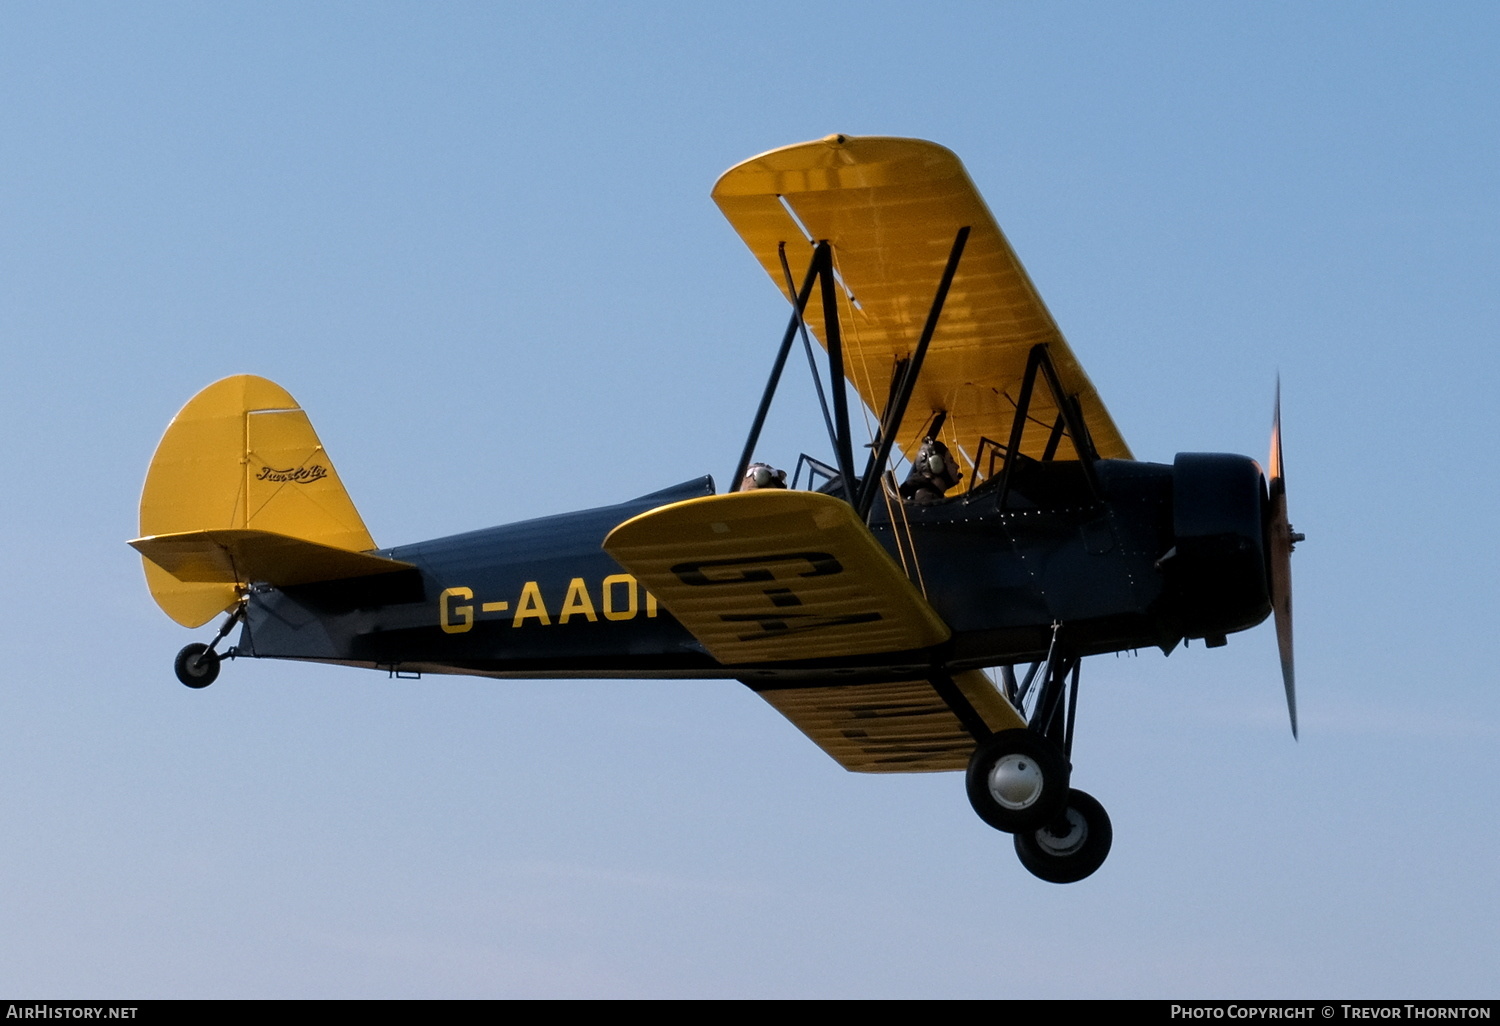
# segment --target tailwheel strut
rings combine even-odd
[[[244,606],[242,601],[232,610],[219,629],[216,635],[209,644],[192,643],[180,650],[174,661],[174,670],[179,681],[188,687],[196,689],[206,688],[215,681],[219,673],[220,663],[223,657],[215,650],[243,616]],[[225,653],[230,658],[234,657],[234,648]]]

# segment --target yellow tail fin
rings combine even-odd
[[[166,430],[148,471],[140,505],[140,538],[131,543],[141,551],[150,592],[164,611],[181,625],[197,627],[233,606],[250,581],[288,584],[403,568],[406,564],[368,556],[344,559],[324,551],[321,571],[306,565],[320,549],[362,554],[376,547],[303,410],[286,390],[264,378],[242,374],[219,381],[202,390],[185,405]],[[201,558],[184,559],[185,546],[201,552]],[[205,559],[222,567],[205,573]]]

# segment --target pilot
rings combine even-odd
[[[738,491],[748,491],[764,489],[787,489],[785,470],[776,469],[765,463],[755,463],[750,465],[745,476],[739,486]]]
[[[946,492],[959,483],[963,475],[953,459],[947,446],[939,440],[929,436],[924,439],[906,479],[901,486],[900,492],[904,500],[920,505],[934,504],[942,500]]]

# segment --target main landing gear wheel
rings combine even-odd
[[[1005,832],[1018,833],[1034,829],[1055,818],[1067,797],[1070,771],[1066,758],[1056,746],[1033,730],[1017,728],[995,734],[978,746],[970,762],[966,780],[968,796],[975,811],[988,825]]]
[[[1108,815],[1100,803],[1087,793],[1074,789],[1068,792],[1066,804],[1053,822],[1034,830],[1016,833],[1014,840],[1017,855],[1025,868],[1040,879],[1059,884],[1076,882],[1094,873],[1105,861],[1112,843],[1112,829]]]
[[[206,645],[199,643],[186,645],[177,655],[174,664],[174,670],[179,681],[188,687],[197,689],[206,688],[216,680],[220,667],[220,656]]]

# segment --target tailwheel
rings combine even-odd
[[[199,689],[208,687],[216,680],[220,667],[220,656],[207,645],[200,643],[193,643],[186,646],[177,654],[174,664],[174,671],[180,682],[191,688]]]
[[[1015,834],[1037,828],[1057,816],[1067,796],[1070,771],[1066,757],[1052,742],[1032,730],[1017,728],[997,733],[980,744],[971,758],[966,781],[969,799],[978,816],[995,829]]]
[[[244,605],[242,601],[232,610],[219,629],[216,635],[209,644],[193,643],[186,646],[177,654],[174,664],[174,670],[179,681],[190,688],[199,689],[208,687],[217,679],[222,657],[215,649],[244,615]],[[226,652],[231,659],[235,656],[236,650],[232,648]]]
[[[1053,821],[1037,829],[1016,833],[1014,840],[1017,855],[1025,868],[1040,879],[1055,883],[1072,883],[1088,877],[1104,863],[1112,843],[1112,829],[1108,815],[1100,803],[1085,792],[1071,788],[1067,794],[1066,804]]]

